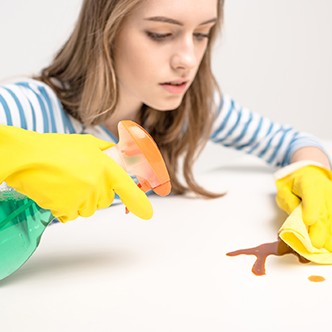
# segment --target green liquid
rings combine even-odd
[[[38,246],[42,235],[46,227],[54,218],[50,211],[42,209],[33,201],[25,196],[21,195],[14,191],[5,191],[0,193],[0,281],[14,272],[28,260]]]

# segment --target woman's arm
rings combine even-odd
[[[329,166],[329,161],[324,149],[323,145],[317,137],[297,130],[291,126],[275,122],[270,119],[243,107],[227,95],[220,96],[216,95],[215,103],[218,105],[214,124],[211,136],[211,140],[216,143],[256,156],[262,159],[272,166],[278,168],[286,166],[296,161],[305,159],[320,162],[324,165]]]
[[[309,160],[317,162],[321,164],[325,167],[329,169],[331,168],[330,162],[328,157],[321,149],[314,147],[306,147],[298,149],[294,152],[291,158],[291,162],[297,162],[303,160]]]

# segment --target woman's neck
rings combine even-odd
[[[121,108],[117,107],[114,113],[105,121],[104,126],[109,130],[110,130],[113,135],[118,138],[118,132],[117,128],[118,124],[121,120],[131,120],[137,122],[138,120],[138,115],[141,108],[137,110],[133,111],[129,108],[123,109],[119,109]]]

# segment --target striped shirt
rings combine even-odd
[[[223,95],[222,100],[217,100],[218,109],[211,139],[214,143],[219,143],[226,147],[230,147],[258,157],[262,159],[269,164],[276,167],[281,167],[287,165],[291,162],[291,156],[297,150],[304,147],[316,147],[325,152],[322,143],[314,136],[307,133],[297,131],[289,125],[283,125],[273,121],[237,104],[234,100],[227,96]]]
[[[257,156],[273,166],[278,167],[284,166],[290,163],[290,159],[293,152],[302,147],[313,146],[324,150],[321,143],[315,137],[305,133],[296,131],[290,126],[280,125],[239,105],[227,95],[223,95],[221,99],[216,100],[218,107],[211,137],[213,142]],[[72,133],[91,134],[99,138],[117,143],[117,140],[108,129],[101,125],[91,126],[85,126],[66,112],[52,89],[42,82],[30,79],[26,79],[0,86],[0,124],[13,126],[44,133]]]

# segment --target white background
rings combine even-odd
[[[300,130],[309,131],[322,138],[331,139],[332,135],[330,130],[332,103],[330,96],[332,81],[332,21],[330,17],[332,6],[332,0],[226,0],[225,21],[223,36],[219,41],[214,60],[215,73],[224,91],[232,96],[241,104],[248,107],[277,121],[290,123]],[[0,79],[36,72],[43,66],[48,64],[53,55],[62,44],[72,29],[82,0],[12,0],[0,2]]]

